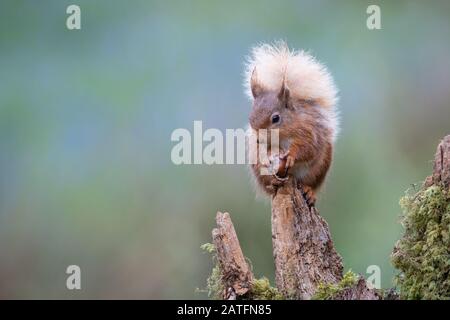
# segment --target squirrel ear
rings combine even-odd
[[[264,90],[262,85],[259,82],[257,78],[256,66],[253,70],[250,82],[251,86],[251,91],[254,98],[255,98],[260,95],[263,91]]]
[[[290,94],[290,91],[288,87],[286,86],[284,80],[281,87],[281,88],[278,94],[278,96],[279,100],[285,103],[286,107],[288,107],[287,101],[288,102]]]

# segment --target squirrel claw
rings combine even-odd
[[[288,157],[289,153],[289,151],[287,151],[285,152],[280,154],[279,157],[280,159],[284,160]]]
[[[295,161],[294,157],[293,157],[289,155],[287,157],[286,164],[286,168],[290,168],[294,165]]]
[[[291,156],[289,151],[286,152],[280,155],[280,159],[285,160],[286,160],[286,168],[289,168],[293,166],[295,162],[295,157]]]
[[[311,208],[315,207],[316,197],[315,193],[311,187],[306,186],[302,186],[301,190],[302,190],[303,197],[304,197],[309,208]]]

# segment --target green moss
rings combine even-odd
[[[204,251],[211,254],[214,254],[216,249],[215,248],[214,244],[210,243],[206,243],[200,246],[200,248]]]
[[[210,243],[204,243],[200,248],[207,253],[211,254],[214,266],[210,274],[207,279],[206,289],[196,290],[202,292],[206,292],[209,298],[216,300],[220,300],[224,291],[224,287],[223,285],[220,267],[217,261],[216,250],[214,244]]]
[[[284,298],[283,297],[279,291],[275,288],[271,286],[269,280],[265,277],[261,277],[263,278],[253,280],[250,294],[252,299],[255,300],[281,300]]]
[[[405,299],[450,299],[450,293],[450,236],[450,193],[439,186],[432,186],[427,188],[423,188],[414,194],[407,193],[399,202],[404,212],[402,223],[405,229],[404,235],[397,243],[392,256],[392,263],[400,272],[395,280],[400,292],[400,298]]]
[[[212,255],[214,266],[209,277],[208,275],[206,289],[198,290],[198,291],[207,293],[209,298],[213,299],[218,300],[222,299],[222,295],[224,291],[224,287],[222,279],[221,270],[219,265],[217,262],[216,250],[214,244],[206,243],[201,246],[201,249],[208,253]],[[258,279],[254,279],[252,283],[251,290],[244,296],[240,299],[263,300],[279,300],[284,299],[277,289],[271,286],[269,280],[265,277]]]
[[[221,271],[218,265],[215,265],[212,270],[212,271],[210,275],[207,279],[207,289],[208,297],[215,300],[220,300],[224,291],[224,287],[222,283],[221,272]]]
[[[312,299],[315,300],[329,300],[333,299],[340,293],[345,289],[349,288],[355,285],[358,281],[359,276],[350,270],[344,274],[342,279],[339,283],[335,284],[331,284],[323,283],[319,284],[316,292]]]

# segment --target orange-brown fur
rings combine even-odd
[[[279,146],[273,145],[271,138],[257,143],[258,147],[262,146],[268,148],[267,152],[272,158],[272,162],[268,164],[260,161],[252,166],[253,173],[262,190],[269,194],[276,192],[277,188],[286,181],[283,177],[287,174],[292,175],[301,186],[306,198],[311,205],[315,202],[316,194],[323,182],[330,167],[332,159],[333,146],[338,130],[338,120],[336,108],[337,96],[337,90],[330,74],[325,67],[307,52],[290,50],[285,42],[278,42],[272,45],[262,44],[253,49],[246,65],[244,83],[248,96],[252,99],[253,104],[249,119],[251,129],[249,134],[258,136],[260,130],[278,129],[279,135]],[[277,174],[267,175],[262,175],[260,168],[278,166]],[[275,156],[276,150],[278,146],[279,154]]]
[[[252,111],[250,115],[250,125],[255,132],[261,129],[278,129],[280,141],[280,158],[286,159],[287,173],[294,175],[302,188],[310,205],[314,205],[317,192],[323,182],[330,167],[332,158],[332,131],[327,127],[320,110],[320,106],[314,101],[297,100],[290,97],[288,93],[265,92],[258,87],[255,91],[255,97]],[[263,164],[259,162],[252,166],[253,172],[263,190],[272,195],[284,181],[273,175],[260,175],[260,169]],[[280,123],[276,125],[271,124],[271,117],[275,112],[282,117]],[[270,155],[270,143],[267,151]],[[286,87],[280,90],[288,90]]]

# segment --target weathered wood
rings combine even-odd
[[[338,293],[334,300],[380,300],[381,298],[379,294],[374,290],[367,287],[366,280],[360,276],[357,282],[353,287],[344,289],[342,292]]]
[[[212,234],[214,244],[216,249],[218,262],[222,273],[222,279],[225,289],[223,293],[223,298],[233,300],[240,296],[244,295],[250,290],[253,277],[251,270],[243,254],[231,219],[228,213],[217,212],[216,219],[217,228],[213,229]]]
[[[293,179],[289,178],[285,185],[279,188],[276,194],[272,199],[272,228],[273,250],[276,272],[275,276],[277,287],[284,296],[295,299],[310,299],[314,294],[318,285],[322,283],[336,283],[341,280],[343,273],[343,267],[341,258],[337,253],[331,238],[328,225],[315,208],[309,208],[301,192]]]
[[[293,180],[289,178],[285,185],[279,189],[272,201],[272,226],[273,250],[276,268],[276,283],[277,287],[284,297],[294,299],[310,299],[315,293],[317,286],[321,283],[334,284],[341,280],[343,268],[341,259],[335,250],[326,221],[321,217],[315,208],[309,208],[302,194],[302,190],[297,189]],[[245,296],[252,299],[248,296],[254,276],[243,254],[232,222],[228,213],[218,212],[216,218],[217,228],[213,229],[212,234],[224,287],[222,295],[223,299],[234,300]],[[364,279],[360,278],[356,285],[341,292],[335,299],[344,300],[354,299],[369,300],[376,300],[380,298],[374,290],[368,288]]]
[[[448,135],[442,139],[437,148],[435,156],[433,174],[432,179],[433,183],[437,185],[441,183],[444,187],[449,188],[450,186],[450,135]]]

